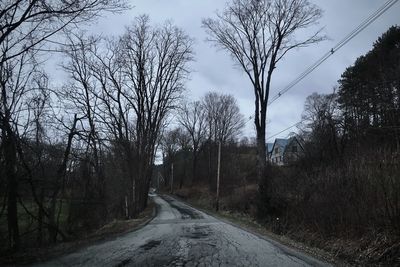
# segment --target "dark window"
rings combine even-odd
[[[297,148],[297,146],[293,146],[292,148],[292,152],[295,153],[298,151]]]

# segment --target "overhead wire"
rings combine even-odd
[[[290,129],[302,123],[305,120],[300,120],[302,121],[297,122],[294,124],[288,127],[283,130],[282,130],[279,132],[274,134],[267,138],[267,141],[279,135],[284,132],[285,132]]]
[[[318,60],[304,71],[295,79],[291,82],[283,89],[271,98],[268,102],[268,106],[270,105],[283,95],[285,93],[291,89],[308,75],[312,72],[330,57],[337,51],[349,42],[362,31],[383,14],[395,4],[399,1],[397,0],[389,0],[366,19],[352,31],[347,35],[339,42],[327,52]]]
[[[372,23],[394,5],[399,1],[397,0],[389,0],[383,5],[379,8],[339,42],[327,52],[318,60],[304,71],[295,79],[291,82],[283,89],[271,98],[268,102],[268,107],[285,93],[291,89],[308,75],[312,72],[330,57],[337,51],[349,42],[356,36]],[[304,121],[302,120],[267,138],[267,140],[271,139],[276,136],[298,125]]]

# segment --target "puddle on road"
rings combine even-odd
[[[158,246],[159,244],[160,246],[161,241],[157,240],[152,240],[143,245],[138,248],[143,249],[147,251],[148,250],[153,249],[153,248]]]
[[[176,209],[181,213],[181,218],[184,219],[202,219],[203,217],[198,213],[191,209],[175,205],[172,203],[170,203],[171,206]]]
[[[173,199],[168,197],[164,197],[164,198],[167,202],[181,214],[181,219],[185,220],[188,219],[203,219],[203,216],[199,213],[192,209],[191,208],[182,206],[175,204]]]
[[[117,267],[122,267],[127,265],[133,260],[129,258],[122,261],[122,262],[114,266]]]
[[[208,234],[207,233],[197,232],[193,232],[185,236],[192,239],[199,239],[203,238],[208,237]]]
[[[184,237],[192,239],[200,239],[208,237],[210,233],[210,228],[207,226],[198,226],[196,225],[192,228],[187,228],[187,230],[184,236]]]

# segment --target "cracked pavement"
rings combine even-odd
[[[105,242],[96,244],[50,261],[36,265],[38,266],[329,266],[329,265],[279,244],[275,241],[266,239],[224,222],[191,207],[169,196],[154,196],[153,198],[158,207],[157,216],[145,226],[138,230]]]

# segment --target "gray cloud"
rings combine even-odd
[[[149,14],[154,23],[161,23],[166,20],[171,20],[183,29],[197,41],[195,45],[196,61],[192,65],[193,73],[187,85],[189,91],[188,95],[194,98],[199,98],[208,91],[217,90],[234,95],[238,100],[243,114],[248,118],[253,112],[254,101],[250,82],[238,69],[234,67],[231,58],[223,51],[219,51],[209,43],[205,42],[206,35],[201,26],[201,18],[212,17],[216,9],[222,10],[226,1],[204,0],[138,0],[133,2],[135,8],[123,14],[101,18],[98,22],[89,29],[94,32],[106,35],[118,35],[124,31],[124,26],[129,24],[136,15],[143,14]],[[328,60],[310,75],[277,101],[269,107],[268,116],[269,122],[267,133],[272,134],[278,132],[300,120],[305,98],[313,92],[330,93],[340,77],[345,68],[352,64],[356,58],[370,50],[374,41],[392,25],[399,24],[400,3],[398,3]],[[311,47],[295,51],[289,54],[276,70],[273,79],[272,95],[282,89],[299,74],[312,64],[385,2],[372,0],[347,0],[325,1],[319,0],[314,2],[324,10],[324,15],[321,21],[330,40]],[[254,128],[252,122],[248,122],[245,133],[248,137],[254,135]],[[280,135],[285,136],[288,132]]]

